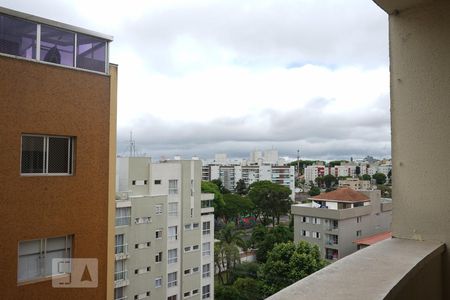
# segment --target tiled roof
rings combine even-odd
[[[370,198],[364,194],[360,192],[353,190],[354,189],[344,187],[327,193],[322,193],[319,195],[310,198],[308,199],[321,201],[342,202],[365,202],[370,201]]]
[[[359,245],[366,245],[368,246],[376,243],[386,239],[390,239],[392,237],[392,233],[389,231],[381,233],[371,236],[363,238],[353,241],[355,243]]]

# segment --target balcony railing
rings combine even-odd
[[[114,287],[116,288],[125,286],[129,284],[128,274],[128,270],[122,270],[124,271],[115,272],[114,277]]]
[[[365,248],[343,258],[271,296],[267,300],[316,299],[350,300],[355,299],[444,299],[442,294],[443,280],[442,268],[445,245],[437,241],[421,241],[393,238]]]
[[[116,260],[125,259],[129,257],[128,246],[128,244],[123,244],[121,245],[116,245],[115,248],[115,258]]]

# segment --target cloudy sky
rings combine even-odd
[[[22,11],[112,35],[115,39],[111,46],[111,62],[119,63],[118,154],[126,154],[131,130],[136,142],[136,152],[158,158],[179,154],[186,158],[195,155],[205,158],[213,157],[214,153],[227,153],[229,157],[247,157],[250,150],[277,148],[282,156],[295,157],[299,147],[303,158],[334,159],[365,156],[390,157],[390,147],[388,40],[387,17],[371,0],[134,0],[127,1],[105,0],[35,0],[0,0],[0,6]]]

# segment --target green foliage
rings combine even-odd
[[[386,181],[386,175],[382,173],[376,173],[371,177],[374,179],[375,179],[377,184],[380,185],[384,184]]]
[[[232,282],[236,281],[239,278],[249,278],[258,279],[257,275],[259,267],[259,264],[255,262],[245,262],[240,264],[235,266],[235,267],[231,272],[230,277]]]
[[[222,193],[220,191],[218,186],[212,182],[206,181],[202,181],[201,184],[201,192],[204,193],[212,193],[215,195],[213,203],[215,217],[222,216],[223,216],[223,210],[225,206],[225,204]]]
[[[336,177],[330,174],[323,176],[323,180],[324,182],[326,187],[329,188],[336,183],[337,183],[337,181]]]
[[[330,161],[328,164],[329,168],[330,167],[340,166],[343,163],[348,163],[348,161],[344,160],[339,160],[335,161]]]
[[[311,196],[315,196],[320,194],[321,192],[319,187],[314,186],[312,187],[311,188],[308,193]]]
[[[234,284],[232,285],[239,291],[240,297],[240,299],[245,300],[260,300],[264,299],[263,283],[260,281],[253,278],[238,278]],[[234,298],[229,298],[232,299],[236,299]]]
[[[248,191],[244,180],[243,179],[239,179],[236,184],[236,193],[240,195],[246,195]]]
[[[243,300],[243,298],[241,298],[240,293],[237,289],[237,288],[231,285],[216,285],[215,288],[214,298],[217,300],[229,300],[234,299],[239,300]]]
[[[304,241],[302,241],[297,244],[291,242],[278,244],[268,254],[267,262],[261,266],[260,273],[260,277],[265,285],[267,294],[273,294],[286,287],[324,267],[326,263],[320,256],[319,248],[315,245],[314,246]]]
[[[367,174],[363,174],[365,175],[362,175],[362,180],[371,180],[371,176]]]
[[[355,172],[356,176],[359,176],[361,172],[361,170],[360,166],[356,166],[355,168]]]
[[[256,253],[256,257],[258,262],[265,262],[268,254],[273,248],[277,243],[285,243],[293,240],[293,231],[289,227],[282,225],[277,226],[273,228],[268,228],[259,224],[257,227],[255,227],[252,233],[251,241],[253,245],[253,247],[257,249]]]
[[[219,179],[215,179],[210,181],[215,184],[218,187],[221,194],[226,194],[230,193],[230,191],[224,187],[224,186],[221,180]]]
[[[222,196],[225,204],[223,210],[223,214],[225,221],[232,220],[236,222],[240,216],[247,215],[253,213],[255,205],[253,203],[248,197],[244,197],[238,194],[226,194]]]
[[[278,225],[280,216],[289,212],[292,202],[290,198],[291,190],[284,186],[273,183],[269,181],[261,181],[250,184],[248,196],[255,205],[255,210],[256,214],[265,218],[272,218],[272,222],[275,227],[275,218]]]

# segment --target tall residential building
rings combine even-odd
[[[350,188],[341,188],[331,192],[322,194],[309,198],[310,203],[292,205],[291,213],[294,215],[294,238],[295,242],[303,240],[319,246],[322,256],[327,259],[332,260],[339,259],[358,250],[355,240],[390,230],[392,217],[392,201],[389,199],[381,199],[379,190],[367,191],[356,191]]]
[[[344,165],[331,167],[320,165],[313,165],[307,166],[304,170],[305,181],[308,182],[312,181],[314,182],[317,177],[328,175],[332,175],[336,177],[352,177],[356,176],[356,164],[350,164]],[[375,163],[370,165],[368,164],[359,164],[360,172],[359,176],[366,174],[371,176],[377,173],[382,173],[387,176],[392,169],[392,164],[384,164],[380,165]]]
[[[170,300],[183,299],[213,299],[214,291],[213,277],[214,261],[214,210],[212,206],[214,194],[201,194],[201,160],[172,160],[159,163],[151,163],[151,158],[141,157],[123,157],[117,159],[117,180],[118,194],[116,202],[116,269],[114,282],[115,286],[115,299],[166,299]]]
[[[0,299],[112,299],[113,288],[114,204],[115,187],[116,109],[117,66],[108,64],[108,46],[112,38],[106,35],[0,7],[0,149],[1,181],[0,206],[3,220],[0,230],[2,241],[0,245]],[[79,274],[74,272],[75,262],[70,266],[70,259],[87,259],[91,259],[87,265],[92,288],[62,288],[82,284]],[[53,268],[53,260],[65,263],[61,268]],[[52,287],[53,279],[58,280],[58,287]]]
[[[258,165],[246,165],[243,164],[239,165],[207,165],[202,167],[202,180],[208,181],[217,179],[221,180],[225,188],[231,191],[235,190],[237,182],[242,179],[245,183],[247,187],[254,182],[265,180],[285,186],[291,189],[291,198],[295,200],[295,167],[287,165],[272,165],[268,164]]]

